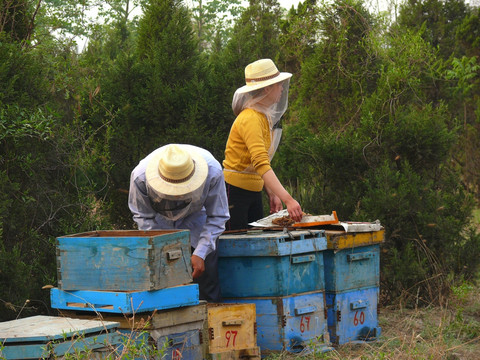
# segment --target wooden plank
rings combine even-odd
[[[20,345],[16,345],[6,346],[0,349],[0,358],[9,360],[10,359],[39,359],[48,358],[50,353],[48,349],[46,344],[30,344],[32,345],[25,344]]]
[[[160,311],[155,313],[152,318],[152,323],[154,328],[158,329],[158,328],[174,326],[187,323],[201,321],[205,321],[207,318],[207,305],[205,301],[201,301],[199,305],[184,307],[172,310],[164,311]]]
[[[132,237],[143,236],[141,237],[148,236],[160,236],[177,232],[186,230],[175,230],[170,230],[99,230],[68,235],[61,237],[66,238],[72,237],[76,238],[81,237]]]
[[[354,248],[360,246],[382,243],[385,241],[385,230],[376,231],[372,232],[367,232],[349,233],[344,231],[330,230],[326,230],[325,234],[327,241],[327,248],[336,250],[341,249],[350,248]]]
[[[160,327],[150,330],[150,334],[153,339],[159,339],[159,338],[173,334],[183,333],[191,331],[203,332],[205,329],[205,339],[207,338],[206,331],[206,319],[204,320],[184,323],[172,326]]]
[[[8,321],[0,323],[0,340],[4,343],[41,341],[46,342],[53,340],[63,339],[65,336],[69,337],[77,333],[90,333],[102,331],[108,329],[120,326],[118,322],[103,322],[91,320],[65,318],[39,315],[39,316],[30,317],[16,320]]]
[[[120,323],[119,329],[140,330],[147,330],[152,329],[152,317],[154,312],[143,313],[133,314],[124,314],[104,313],[85,311],[63,310],[59,309],[59,316],[66,317],[102,321],[111,321]]]
[[[74,318],[107,321],[114,321],[120,324],[119,329],[138,330],[149,330],[169,328],[184,324],[202,322],[207,320],[207,302],[202,300],[198,305],[188,306],[165,310],[148,312],[147,313],[123,314],[103,313],[86,311],[58,310],[61,316]],[[179,332],[190,330],[190,328],[186,328]]]
[[[66,310],[75,310],[96,311],[109,313],[128,314],[168,309],[199,304],[199,295],[198,284],[185,285],[150,291],[130,292],[106,291],[64,291],[57,288],[51,288],[51,307]]]

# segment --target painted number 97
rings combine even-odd
[[[226,347],[228,347],[230,343],[230,340],[232,340],[232,346],[235,346],[235,342],[238,331],[232,330],[231,332],[230,330],[225,333],[225,337],[227,341]]]
[[[309,331],[310,316],[303,316],[301,317],[300,328],[300,332],[303,333],[306,331]]]
[[[356,326],[360,324],[363,324],[365,320],[365,315],[363,311],[358,312],[357,310],[356,312],[353,321],[354,326]]]

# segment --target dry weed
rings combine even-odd
[[[388,360],[467,360],[480,359],[480,296],[477,290],[471,290],[461,296],[452,296],[450,303],[445,308],[430,307],[411,309],[389,307],[381,309],[378,318],[382,333],[378,341],[342,345],[329,352],[302,356],[298,355],[279,354],[268,359],[320,359],[343,360]]]

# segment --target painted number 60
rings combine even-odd
[[[355,314],[353,321],[354,326],[356,326],[360,324],[363,324],[365,320],[365,315],[363,311],[358,312],[358,310]]]

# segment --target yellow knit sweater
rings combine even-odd
[[[265,115],[252,109],[245,109],[238,115],[231,128],[227,142],[225,152],[225,158],[223,162],[225,181],[229,184],[250,191],[261,191],[264,184],[262,177],[264,173],[271,169],[268,153],[271,141],[269,125]]]

